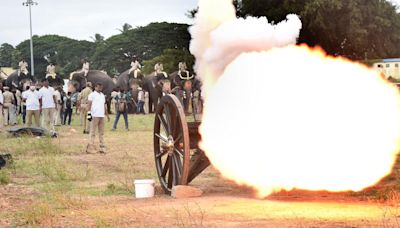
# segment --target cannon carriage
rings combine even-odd
[[[186,114],[182,102],[176,95],[169,94],[162,97],[155,113],[154,132],[153,132],[155,164],[160,183],[165,193],[170,194],[174,185],[187,185],[201,173],[205,169],[210,165],[210,163],[204,152],[199,147],[199,143],[201,139],[199,132],[199,127],[201,123],[199,118],[200,114],[193,110],[193,116]]]

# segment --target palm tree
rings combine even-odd
[[[104,36],[103,36],[98,33],[96,33],[93,38],[93,36],[90,37],[96,44],[104,42]]]
[[[122,25],[122,29],[116,29],[118,30],[122,33],[126,33],[128,30],[132,29],[132,26],[130,24],[126,23]]]

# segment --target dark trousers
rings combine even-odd
[[[138,101],[137,106],[137,113],[140,114],[140,113],[145,114],[144,109],[144,103],[146,102],[142,101]]]
[[[72,113],[73,112],[72,108],[66,108],[64,114],[63,124],[65,125],[66,123],[67,117],[68,119],[68,125],[72,124],[71,123],[71,119]]]
[[[113,129],[116,129],[117,127],[118,122],[121,114],[123,115],[125,123],[125,128],[127,129],[129,128],[128,123],[128,114],[127,109],[125,112],[121,113],[117,110],[116,115],[115,121],[114,122]]]
[[[27,113],[26,109],[26,105],[23,105],[22,110],[22,116],[23,124],[27,123],[26,122],[26,117]]]

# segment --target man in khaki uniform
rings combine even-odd
[[[89,101],[88,100],[89,95],[92,93],[92,86],[91,82],[87,82],[86,85],[85,89],[82,90],[79,98],[80,110],[80,114],[81,120],[83,123],[83,133],[85,134],[89,134],[89,125],[86,117],[89,110],[87,109],[89,108],[88,105]]]
[[[22,73],[26,75],[28,75],[29,71],[27,70],[28,66],[28,64],[25,59],[23,59],[19,62],[18,66],[19,66],[18,76],[22,75],[20,74]]]
[[[6,91],[3,93],[4,99],[4,105],[3,103],[4,109],[4,124],[5,126],[9,125],[9,116],[11,120],[12,118],[11,119],[12,113],[12,107],[15,103],[14,95],[9,91],[9,87],[4,87],[4,91]]]
[[[51,63],[47,66],[46,71],[46,78],[51,77],[52,79],[56,79],[56,68],[54,64],[52,63]]]

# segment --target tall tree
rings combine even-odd
[[[126,23],[122,25],[122,29],[118,29],[121,33],[125,33],[132,29],[132,26],[130,24]]]
[[[3,43],[0,47],[0,67],[3,66],[8,67],[12,66],[12,54],[15,49],[12,45],[7,43]]]
[[[94,42],[94,43],[99,44],[103,42],[104,42],[104,36],[100,35],[102,34],[96,33],[95,35],[90,37]]]
[[[242,16],[266,16],[271,22],[277,23],[285,19],[286,15],[290,13],[298,14],[301,18],[303,25],[299,39],[299,43],[306,43],[311,46],[319,45],[326,50],[329,54],[344,56],[353,59],[363,59],[396,57],[400,57],[400,47],[398,44],[400,41],[400,16],[392,2],[387,0],[353,0],[349,1],[339,0],[239,0],[237,3],[237,15]]]

